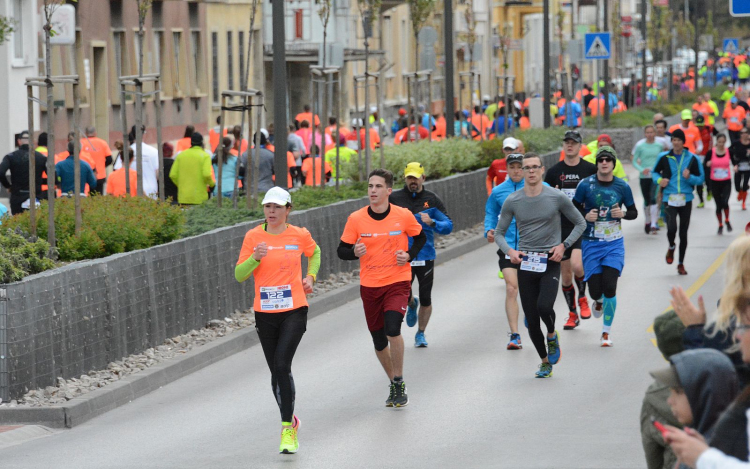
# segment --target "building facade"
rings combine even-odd
[[[128,128],[134,124],[135,89],[127,88],[123,104],[118,77],[139,74],[139,53],[138,14],[136,0],[81,0],[72,4],[76,10],[76,44],[72,46],[52,46],[51,61],[53,75],[80,75],[81,128],[96,126],[99,137],[108,141],[112,147],[115,140],[122,139],[121,107],[126,106]],[[186,125],[194,125],[198,131],[206,133],[209,110],[209,80],[206,49],[206,5],[200,2],[181,0],[154,0],[145,20],[143,42],[143,73],[161,73],[162,130],[164,142],[182,137]],[[71,87],[55,86],[54,105],[55,151],[61,151],[65,146],[67,133],[72,130],[73,96]],[[148,143],[156,143],[154,95],[149,95],[154,85],[145,85],[144,90],[144,124],[147,129],[143,140]],[[43,36],[39,35],[39,68],[34,73],[44,75],[44,57]],[[46,129],[47,111],[44,107],[41,111],[41,129]],[[43,8],[44,0],[35,0],[39,12]],[[42,100],[47,95],[42,89]]]

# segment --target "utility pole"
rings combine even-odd
[[[273,102],[274,114],[274,123],[275,141],[282,142],[275,146],[274,159],[274,168],[276,176],[276,185],[284,187],[288,179],[279,175],[288,175],[286,144],[280,144],[287,142],[287,104],[286,93],[287,87],[285,49],[285,0],[272,0],[273,49],[273,68],[274,98]],[[312,124],[314,128],[314,118]]]
[[[550,87],[550,79],[549,75],[550,67],[550,7],[549,0],[543,0],[543,55],[543,114],[544,118],[543,123],[543,128],[549,128],[551,124],[550,113],[550,102],[551,98]]]
[[[604,85],[603,89],[604,93],[604,122],[609,123],[610,116],[609,95],[609,87],[610,83],[609,76],[609,60],[604,60]],[[609,31],[609,7],[608,9],[609,0],[604,0],[604,6],[603,31]],[[610,43],[610,53],[615,40],[614,38],[611,38]]]
[[[444,48],[445,66],[444,70],[445,86],[445,103],[446,137],[453,136],[455,107],[454,104],[454,73],[453,28],[453,17],[452,0],[444,0]]]

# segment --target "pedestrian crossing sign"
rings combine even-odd
[[[598,33],[587,33],[585,36],[585,43],[584,47],[585,53],[585,58],[589,60],[603,60],[611,58],[611,32],[600,32]]]
[[[735,54],[739,53],[739,42],[738,38],[725,38],[723,42],[723,48],[724,52],[729,53]]]

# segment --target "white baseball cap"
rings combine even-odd
[[[280,187],[273,187],[266,193],[262,201],[262,205],[273,203],[281,206],[285,206],[292,203],[291,195],[288,192]]]
[[[377,107],[375,106],[371,106],[370,111],[372,113],[376,112],[377,111]]]
[[[503,148],[509,148],[513,150],[514,150],[518,148],[518,142],[515,138],[511,137],[509,137],[503,140]]]

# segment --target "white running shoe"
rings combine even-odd
[[[594,302],[593,315],[596,318],[601,318],[603,314],[603,304],[602,302],[598,300]]]
[[[602,333],[601,340],[601,347],[612,347],[613,343],[608,333],[604,332],[606,333]]]

